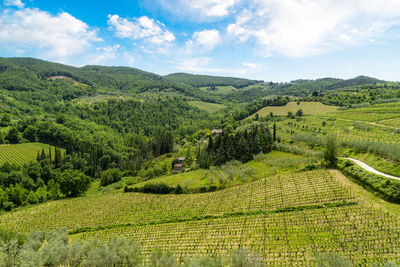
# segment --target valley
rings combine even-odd
[[[91,66],[78,68],[27,58],[4,58],[0,60],[3,71],[0,75],[0,125],[0,231],[29,240],[35,231],[63,231],[67,252],[75,244],[107,244],[116,238],[137,242],[136,253],[144,265],[154,266],[154,255],[168,255],[178,265],[200,256],[219,259],[226,265],[231,265],[232,253],[242,253],[268,266],[314,266],[325,255],[348,262],[350,266],[362,266],[392,262],[399,264],[400,243],[400,181],[379,174],[399,176],[400,148],[400,129],[396,123],[400,118],[398,99],[387,93],[396,91],[398,84],[362,76],[348,80],[333,79],[303,80],[281,83],[180,73],[162,76],[131,68]],[[363,162],[379,172],[375,173],[356,164],[350,158]],[[41,247],[31,253],[43,253]],[[0,250],[0,255],[8,255],[6,250]],[[374,100],[368,101],[373,90]]]

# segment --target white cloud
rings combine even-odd
[[[293,57],[313,56],[350,45],[367,43],[374,37],[378,37],[390,28],[400,24],[400,1],[396,0],[289,0],[282,1],[270,0],[252,0],[251,4],[236,17],[236,21],[228,26],[227,30],[230,35],[235,37],[241,42],[255,40],[260,46],[264,56],[269,56],[274,53],[278,53]]]
[[[123,57],[124,55],[124,58],[128,63],[130,66],[133,66],[136,60],[135,56],[127,52],[124,52]]]
[[[191,51],[200,49],[201,50],[210,51],[214,49],[221,41],[221,38],[219,33],[217,30],[213,29],[214,30],[204,30],[199,32],[195,32],[192,37],[192,40],[186,41],[186,45],[190,52]]]
[[[234,77],[241,76],[245,75],[249,73],[248,69],[240,68],[215,67],[210,57],[194,57],[190,58],[181,58],[174,62],[176,64],[175,69],[185,72],[198,73],[202,74],[215,75],[229,76]]]
[[[220,19],[225,17],[232,13],[236,4],[242,1],[240,0],[156,0],[157,6],[161,6],[163,10],[167,10],[172,13],[179,16],[194,20],[203,19]],[[154,6],[154,2],[149,2],[149,7],[151,7],[150,4]]]
[[[128,38],[134,40],[143,40],[153,45],[160,46],[173,42],[175,38],[174,34],[167,30],[164,24],[149,18],[145,16],[140,17],[129,20],[125,18],[122,18],[117,15],[108,15],[108,23],[115,32],[117,37],[124,38]]]
[[[230,9],[239,1],[233,0],[200,0],[202,1],[196,0],[181,0],[181,4],[188,7],[188,8],[194,12],[200,12],[201,15],[208,17],[223,17],[228,15]]]
[[[100,52],[92,59],[92,64],[98,64],[107,60],[113,59],[117,57],[117,53],[121,46],[118,44],[115,45],[96,48],[96,51]]]
[[[262,65],[257,63],[244,62],[242,65],[245,67],[252,69],[261,69],[262,67]]]
[[[35,9],[28,8],[15,11],[5,10],[0,14],[0,45],[10,45],[14,46],[18,49],[33,49],[44,54],[47,57],[55,59],[64,59],[70,55],[82,53],[86,49],[91,46],[93,42],[102,41],[97,35],[97,30],[91,28],[85,23],[77,19],[68,13],[64,12],[54,16],[46,12]]]
[[[202,73],[209,74],[221,73],[225,73],[229,72],[227,69],[221,68],[210,67],[209,64],[211,63],[212,59],[208,57],[199,57],[195,58],[187,58],[179,59],[176,63],[178,64],[174,67],[178,70],[186,72]]]
[[[5,0],[4,2],[4,6],[14,6],[19,8],[23,8],[25,6],[25,2],[24,4],[21,0]]]

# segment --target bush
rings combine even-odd
[[[382,198],[388,201],[396,203],[400,203],[400,181],[388,178],[371,173],[366,171],[351,161],[347,160],[340,160],[338,164],[339,169],[347,176],[351,178],[356,182],[361,185],[368,190],[378,195]]]
[[[100,183],[103,187],[104,186],[120,181],[124,173],[117,168],[112,168],[114,169],[109,169],[101,173]]]
[[[167,185],[163,183],[149,183],[147,184],[146,184],[142,187],[129,188],[125,186],[124,191],[125,192],[139,192],[143,193],[162,194],[172,194],[170,193],[180,194],[184,193],[183,189],[179,183],[176,187],[172,187]]]
[[[350,267],[351,265],[349,261],[345,258],[337,254],[330,253],[326,253],[326,254],[319,255],[316,260],[317,266],[320,267]]]
[[[337,144],[336,137],[332,135],[329,135],[326,140],[324,158],[327,163],[331,166],[335,166],[336,165],[337,157],[336,158],[337,150]]]
[[[90,185],[91,181],[90,177],[89,177],[77,170],[66,170],[64,171],[59,173],[56,178],[56,181],[60,186],[61,191],[65,196],[70,197],[74,197],[79,196],[86,192]]]

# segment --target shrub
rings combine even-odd
[[[355,181],[370,191],[377,194],[382,198],[386,200],[391,202],[400,203],[400,181],[388,178],[371,173],[366,171],[354,163],[348,160],[340,160],[338,166],[341,171],[347,176],[351,178]]]
[[[124,173],[117,168],[112,168],[114,169],[109,169],[105,171],[102,172],[100,180],[101,185],[104,186],[120,181]]]
[[[56,178],[56,181],[60,186],[61,191],[65,196],[70,197],[74,197],[79,196],[86,192],[90,185],[91,180],[90,177],[89,177],[77,170],[66,170],[64,171],[59,173]]]
[[[337,144],[336,137],[332,135],[329,135],[326,139],[325,149],[326,148],[324,155],[324,158],[330,166],[334,166],[336,165],[337,157],[336,158],[337,150]]]

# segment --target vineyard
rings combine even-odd
[[[289,102],[288,104],[284,106],[270,107],[266,107],[262,109],[257,112],[261,117],[266,116],[270,116],[271,111],[274,115],[278,115],[285,116],[290,112],[295,113],[301,108],[305,115],[322,114],[332,112],[337,110],[338,108],[334,106],[331,106],[325,105],[319,102],[301,102],[298,104],[295,102]],[[254,115],[250,116],[250,118],[255,117],[255,113]]]
[[[281,174],[217,192],[185,195],[148,195],[136,193],[113,193],[95,196],[55,201],[0,216],[0,227],[25,232],[40,228],[50,230],[60,227],[66,227],[70,232],[72,240],[84,239],[95,237],[106,239],[113,235],[132,237],[141,242],[143,253],[148,256],[157,247],[170,250],[181,259],[184,255],[208,254],[227,255],[231,249],[242,247],[250,248],[260,253],[269,265],[281,265],[289,262],[294,265],[309,266],[317,254],[324,252],[336,252],[349,258],[353,263],[362,264],[378,261],[396,260],[400,254],[400,228],[397,217],[379,210],[373,209],[338,180],[335,173],[323,170]]]
[[[324,114],[317,116],[305,117],[298,120],[288,119],[278,123],[278,128],[280,136],[287,140],[296,134],[307,134],[315,136],[324,136],[329,133],[333,133],[342,140],[352,140],[373,141],[392,144],[400,142],[400,126],[399,122],[400,118],[400,109],[397,103],[391,103],[389,104],[381,104],[360,108],[340,111]]]
[[[14,144],[12,145],[8,144],[0,145],[0,165],[6,162],[18,164],[23,164],[32,160],[36,160],[38,151],[41,152],[43,148],[47,155],[49,150],[49,145],[40,143],[25,143],[21,144]],[[52,154],[54,157],[54,147],[52,147]]]

